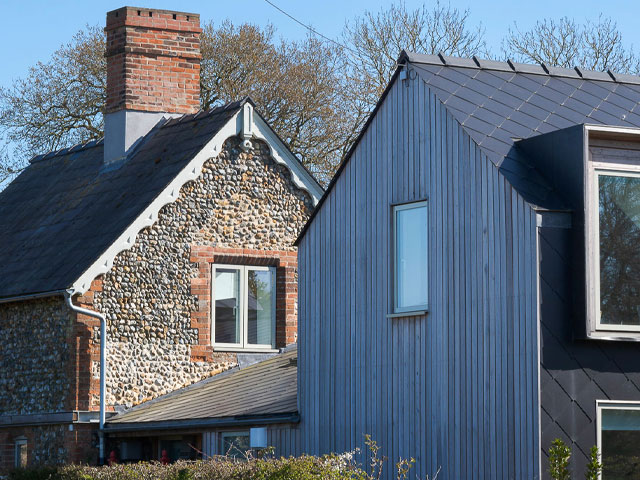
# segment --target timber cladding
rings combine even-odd
[[[539,470],[538,334],[536,278],[536,215],[421,79],[394,82],[299,244],[299,351],[300,451],[312,453],[365,449],[364,434],[370,434],[390,460],[415,457],[418,478],[432,477],[439,468],[442,478],[536,478]],[[392,231],[392,205],[427,199],[428,209],[428,314],[388,319],[393,310]]]

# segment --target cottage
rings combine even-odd
[[[195,447],[218,451],[232,432],[241,440],[250,428],[297,421],[295,381],[282,383],[271,408],[240,408],[251,392],[232,409],[211,403],[198,423],[160,430],[142,422],[113,423],[113,436],[106,438],[110,416],[203,380],[196,387],[209,388],[218,372],[240,385],[256,361],[269,359],[296,340],[297,257],[293,242],[323,191],[320,186],[259,115],[250,99],[199,112],[200,27],[198,14],[129,7],[107,13],[107,97],[104,139],[38,156],[0,195],[0,468],[48,463],[97,461],[112,450],[128,459],[159,458],[163,449],[177,456],[192,456]],[[259,366],[267,373],[278,362]],[[296,350],[288,350],[281,361],[289,360]]]
[[[554,438],[561,438],[572,447],[573,478],[583,478],[590,446],[599,445],[605,467],[603,478],[618,478],[616,467],[640,475],[632,458],[640,456],[640,284],[638,228],[640,217],[640,77],[534,65],[402,53],[393,79],[299,238],[299,353],[300,449],[312,453],[364,448],[364,435],[370,433],[390,459],[415,457],[418,478],[440,471],[438,479],[548,479],[547,450]]]

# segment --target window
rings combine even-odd
[[[598,445],[601,455],[601,461],[603,465],[602,476],[603,480],[622,478],[640,478],[640,464],[637,460],[640,456],[640,403],[616,403],[602,400],[598,405]]]
[[[213,324],[212,333],[214,346],[226,348],[257,349],[271,349],[275,347],[275,268],[269,267],[222,265],[214,265],[213,270]]]
[[[221,435],[221,443],[220,452],[222,455],[226,455],[233,458],[246,458],[247,453],[250,449],[250,435],[248,431],[244,431],[242,432],[223,432]]]
[[[393,210],[394,226],[394,309],[396,313],[427,310],[427,281],[428,277],[427,262],[427,201],[395,206]]]
[[[597,205],[594,221],[594,243],[598,253],[594,260],[596,289],[597,328],[601,330],[613,330],[640,331],[640,173],[606,170],[595,170]]]
[[[27,468],[27,438],[17,438],[14,443],[15,447],[14,456],[15,456],[14,463],[15,468]]]

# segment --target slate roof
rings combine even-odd
[[[118,237],[188,163],[242,107],[244,100],[197,114],[181,116],[153,129],[128,159],[116,168],[103,165],[103,141],[92,142],[34,158],[26,169],[0,193],[0,298],[67,289]]]
[[[544,177],[544,172],[538,172],[531,161],[516,147],[518,140],[581,124],[640,127],[640,76],[583,70],[579,68],[569,69],[539,65],[495,61],[472,58],[460,58],[441,55],[425,55],[403,51],[398,58],[398,68],[354,144],[345,157],[312,214],[298,236],[295,245],[299,243],[324,202],[385,98],[391,86],[398,78],[401,68],[407,65],[427,84],[429,88],[486,154],[524,199],[536,209],[567,210],[568,206],[558,193],[553,190]]]
[[[294,344],[283,352],[269,359],[243,368],[238,367],[195,384],[144,403],[109,419],[106,427],[112,429],[128,424],[135,424],[141,428],[159,422],[164,424],[173,422],[185,426],[194,421],[206,419],[227,419],[234,420],[273,417],[281,417],[285,414],[297,415],[297,348]]]
[[[636,76],[527,64],[447,57],[442,55],[423,55],[403,52],[398,63],[408,61],[416,72],[468,133],[525,199],[536,207],[547,208],[565,208],[563,203],[544,180],[544,172],[536,172],[530,161],[515,147],[518,140],[581,124],[599,124],[615,126],[640,127],[640,77]]]

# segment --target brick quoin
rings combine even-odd
[[[106,113],[121,110],[130,110],[186,114],[198,112],[200,105],[200,19],[198,14],[131,7],[124,7],[107,13],[106,29],[107,43],[106,53],[107,63],[107,90]]]
[[[267,266],[276,267],[276,347],[280,348],[296,341],[297,329],[297,252],[293,250],[268,250],[237,248],[223,248],[204,245],[192,245],[190,261],[198,266],[198,277],[191,279],[191,293],[198,298],[198,309],[191,314],[191,327],[199,330],[199,343],[191,347],[191,361],[212,361],[214,349],[211,344],[211,316],[212,264],[225,264]]]
[[[99,376],[92,371],[93,366],[99,367],[100,355],[100,340],[99,335],[100,321],[96,318],[76,313],[76,322],[74,322],[74,334],[71,339],[72,343],[70,351],[74,353],[70,364],[72,384],[74,395],[70,397],[69,410],[81,410],[98,411],[100,390]],[[102,291],[102,275],[92,281],[90,288],[85,294],[74,299],[74,303],[79,306],[91,310],[96,310],[94,303],[94,293]],[[106,411],[113,411],[113,406],[106,405]]]

